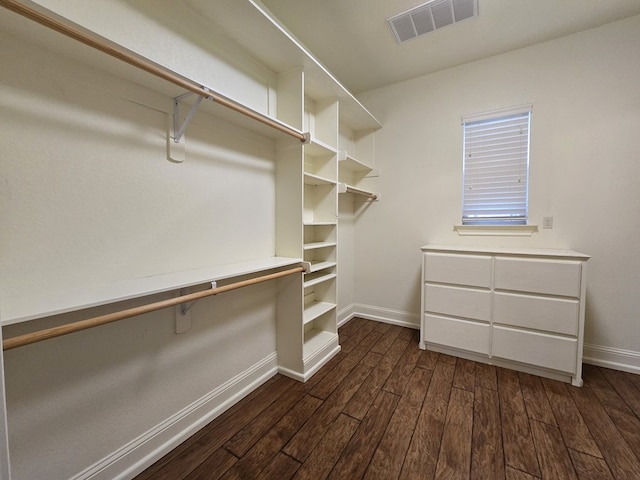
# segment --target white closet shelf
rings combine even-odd
[[[329,274],[321,273],[313,273],[305,275],[305,280],[303,284],[303,288],[308,288],[319,284],[336,278],[338,276],[334,273],[327,273]]]
[[[313,273],[318,272],[322,270],[326,270],[326,269],[335,267],[338,264],[335,262],[327,261],[325,262],[311,263],[311,267],[310,268],[309,273]]]
[[[315,156],[313,157],[322,156],[326,156],[338,154],[336,148],[322,141],[312,137],[309,143],[304,145],[306,155]]]
[[[281,73],[303,66],[305,73],[305,91],[315,99],[336,98],[340,101],[340,119],[358,130],[381,128],[381,124],[360,102],[354,95],[347,90],[329,70],[303,45],[257,0],[246,0],[248,1],[201,2],[199,11],[211,26],[223,32],[231,39],[241,46],[255,58],[259,59],[274,72]],[[256,38],[262,39],[256,42]]]
[[[373,167],[349,155],[347,151],[340,151],[338,158],[339,163],[339,167],[352,172],[360,172],[369,173],[374,171]]]
[[[227,96],[213,88],[187,77],[113,41],[60,16],[45,8],[39,7],[32,9],[49,17],[77,34],[75,38],[71,38],[60,32],[32,21],[19,18],[13,15],[0,15],[0,27],[19,37],[85,65],[145,87],[174,99],[190,92],[202,91],[200,97],[214,100],[203,102],[198,109],[227,122],[273,139],[294,143],[301,141],[306,134],[265,112],[259,111],[245,104],[241,101]],[[193,95],[181,101],[185,107],[193,105],[197,95]],[[300,138],[295,140],[283,129]],[[144,100],[134,99],[144,105]],[[276,126],[268,126],[265,122]]]
[[[328,179],[328,178],[313,174],[309,173],[304,173],[304,184],[315,186],[320,185],[335,185],[338,183],[334,180]]]
[[[332,221],[306,221],[302,224],[305,226],[336,226],[338,222]]]
[[[316,354],[334,343],[337,345],[338,341],[338,334],[328,331],[316,329],[312,329],[306,332],[305,332],[303,352],[303,359],[307,359],[311,356]]]
[[[303,320],[304,324],[311,322],[322,315],[336,308],[336,304],[327,302],[315,302],[305,307],[303,316]]]
[[[142,297],[150,295],[231,278],[265,272],[269,270],[302,264],[302,259],[285,257],[268,257],[245,262],[215,266],[189,271],[170,273],[121,281],[109,284],[98,284],[88,287],[69,289],[53,288],[45,291],[41,289],[20,297],[6,298],[2,300],[2,325],[8,325],[50,316]]]
[[[304,244],[303,248],[306,252],[306,250],[311,250],[324,248],[333,247],[337,246],[337,242],[315,242],[313,243],[308,243]]]

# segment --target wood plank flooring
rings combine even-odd
[[[551,380],[418,349],[418,331],[356,318],[339,329],[342,351],[304,385],[278,374],[138,476],[136,480],[289,479],[521,479],[640,479],[640,376],[586,365],[584,369],[585,387],[579,388]]]

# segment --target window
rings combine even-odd
[[[463,225],[526,225],[528,213],[528,172],[531,105],[463,117],[464,145],[463,143]]]

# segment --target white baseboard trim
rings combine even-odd
[[[637,374],[640,374],[640,352],[632,351],[597,345],[585,344],[583,351],[583,362],[589,364]]]
[[[275,352],[265,358],[162,422],[153,428],[76,475],[70,480],[124,480],[132,478],[143,471],[188,438],[277,373],[277,356]]]
[[[370,305],[358,304],[353,304],[353,317],[357,316],[367,319],[401,326],[416,329],[420,329],[420,319],[418,315],[412,313],[389,309]]]
[[[330,360],[341,351],[341,347],[337,343],[337,338],[336,340],[336,345],[330,346],[328,350],[326,349],[321,359],[317,361],[303,374],[287,368],[282,367],[278,367],[278,373],[303,383],[307,382],[312,376]]]
[[[337,312],[337,327],[339,328],[345,324],[349,321],[355,316],[354,311],[354,303]]]
[[[640,352],[589,344],[585,344],[583,352],[583,362],[589,364],[636,374],[640,374]],[[354,317],[358,317],[415,329],[420,329],[420,320],[419,315],[375,306],[356,303],[342,309],[338,314],[339,326],[343,325]]]
[[[584,344],[583,362],[589,364],[636,374],[640,374],[640,352],[596,345]],[[415,329],[420,329],[420,320],[419,315],[375,306],[355,303],[339,311],[340,327],[354,317],[358,317]]]

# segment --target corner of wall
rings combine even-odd
[[[409,312],[399,311],[377,306],[360,304],[355,303],[352,307],[353,311],[352,317],[359,317],[367,319],[414,329],[420,329],[420,319],[418,315]]]

